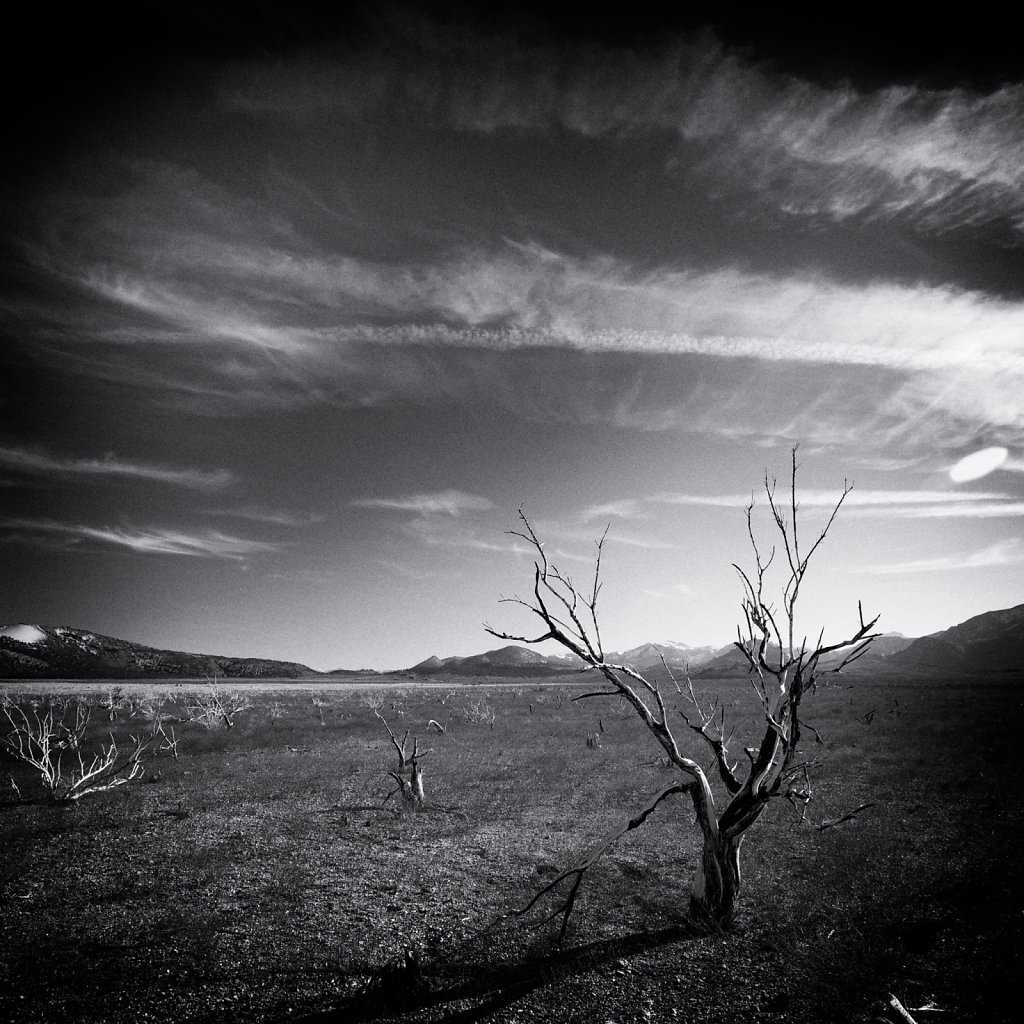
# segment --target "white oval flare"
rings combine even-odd
[[[950,478],[955,482],[964,482],[978,479],[987,475],[1001,466],[1008,456],[1008,450],[1004,447],[988,447],[966,456],[957,462],[949,471]]]

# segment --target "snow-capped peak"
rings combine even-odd
[[[46,641],[47,637],[46,633],[38,626],[29,624],[14,624],[0,627],[0,636],[5,636],[24,644],[36,644]]]

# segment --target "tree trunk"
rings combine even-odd
[[[410,785],[411,800],[417,804],[422,804],[425,798],[422,771],[414,760],[412,763],[412,773],[409,785]]]
[[[731,923],[741,881],[739,855],[743,837],[728,840],[719,834],[705,837],[702,854],[694,880],[691,898],[691,914],[698,923],[726,927]]]
[[[412,774],[408,779],[396,772],[392,771],[388,773],[399,786],[399,791],[406,802],[415,806],[422,804],[425,800],[425,796],[422,771],[416,763],[412,761]]]

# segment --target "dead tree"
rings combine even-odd
[[[398,770],[387,773],[396,782],[398,788],[391,791],[384,799],[385,804],[396,793],[400,793],[404,801],[414,807],[421,805],[425,798],[422,769],[418,761],[428,752],[419,752],[418,739],[414,737],[411,750],[407,747],[411,730],[407,729],[400,744],[386,719],[380,714],[379,707],[373,707],[374,713],[384,726],[396,751],[398,758]],[[404,774],[408,768],[409,778]]]
[[[798,536],[797,461],[794,447],[788,498],[778,499],[776,482],[766,475],[764,483],[772,529],[778,540],[767,557],[755,538],[752,501],[746,509],[747,529],[755,565],[749,572],[734,565],[743,587],[742,620],[735,645],[744,656],[760,709],[761,734],[737,761],[731,757],[724,705],[700,702],[687,675],[684,686],[670,676],[674,690],[666,696],[661,685],[627,665],[607,662],[597,616],[604,537],[597,543],[594,572],[589,594],[548,560],[544,547],[522,509],[519,513],[522,529],[509,532],[531,545],[535,555],[532,599],[508,598],[502,600],[523,606],[543,621],[543,633],[530,638],[484,627],[497,638],[533,644],[552,639],[571,651],[609,687],[574,698],[613,697],[624,701],[641,720],[679,772],[679,780],[661,791],[640,811],[544,888],[519,913],[525,913],[563,881],[572,879],[569,894],[547,920],[562,916],[561,937],[565,931],[583,875],[623,834],[641,825],[663,800],[677,793],[689,796],[703,843],[692,886],[691,915],[702,923],[725,927],[731,921],[741,884],[740,852],[744,837],[773,798],[787,796],[798,776],[802,782],[811,763],[800,760],[801,704],[821,674],[837,672],[861,656],[878,634],[872,632],[878,617],[866,622],[858,604],[859,624],[845,639],[826,644],[821,632],[814,644],[796,634],[796,609],[809,562],[828,533],[851,487],[847,483],[814,543],[805,549]],[[683,752],[676,732],[681,728],[693,733],[713,754],[719,797],[704,767]],[[768,592],[768,571],[781,549],[781,604],[777,608]]]

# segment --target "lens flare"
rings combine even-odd
[[[1008,450],[1003,447],[988,447],[966,456],[956,463],[950,470],[950,478],[955,482],[963,482],[975,480],[985,476],[997,469],[1004,463],[1008,456]]]

